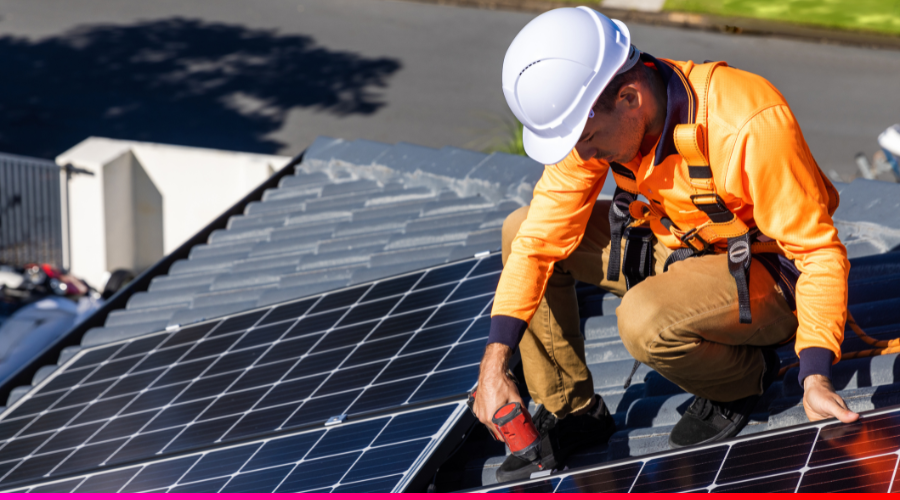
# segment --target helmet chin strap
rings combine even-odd
[[[640,57],[641,52],[636,49],[634,45],[631,45],[630,49],[629,54],[626,60],[616,73],[616,75],[624,73],[631,69],[638,61]]]

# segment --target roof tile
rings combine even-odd
[[[140,292],[135,294],[130,297],[127,303],[127,309],[134,310],[148,308],[156,308],[179,305],[190,306],[192,297],[199,293],[203,293],[209,290],[209,284],[193,286],[174,290],[160,291]]]
[[[243,287],[255,287],[268,284],[277,283],[281,276],[291,273],[297,270],[297,265],[285,265],[283,266],[270,268],[262,271],[258,270],[239,272],[231,272],[219,275],[214,281],[210,288],[211,291],[224,290],[231,290]]]
[[[242,288],[219,292],[212,292],[195,295],[191,305],[193,309],[224,305],[235,304],[250,304],[244,308],[253,307],[259,298],[267,291],[277,288],[274,284],[272,286],[255,288]]]
[[[434,149],[401,142],[390,148],[381,156],[377,159],[377,164],[387,166],[392,169],[404,173],[413,173],[432,158],[438,151]]]
[[[347,143],[347,146],[336,155],[335,159],[354,165],[370,165],[377,162],[379,158],[391,149],[391,145],[362,139]]]

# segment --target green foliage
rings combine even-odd
[[[523,125],[515,121],[507,122],[506,131],[506,137],[501,140],[500,143],[491,148],[486,152],[500,152],[517,155],[526,156],[523,143]]]
[[[730,16],[739,16],[774,20],[842,29],[872,31],[893,34],[900,34],[900,0],[666,0],[664,10],[706,13]]]

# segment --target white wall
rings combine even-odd
[[[129,269],[137,273],[142,272],[164,257],[164,230],[163,197],[131,150],[130,149],[116,159],[106,164],[103,169],[104,218],[106,247],[106,269]]]
[[[56,157],[58,165],[69,164],[93,172],[93,176],[75,175],[70,178],[68,190],[70,267],[72,273],[86,280],[95,288],[102,289],[110,271],[116,270],[116,263],[107,258],[107,234],[119,233],[126,246],[138,243],[135,234],[140,235],[141,228],[134,228],[130,231],[120,226],[123,220],[140,220],[137,216],[117,219],[115,232],[107,231],[106,220],[113,215],[107,212],[105,199],[122,198],[123,181],[105,182],[104,173],[108,165],[115,172],[117,162],[131,162],[127,154],[130,150],[136,163],[132,172],[146,177],[162,198],[162,248],[165,255],[175,249],[287,163],[290,157],[244,153],[91,137]],[[139,255],[135,260],[136,272],[147,265]],[[141,196],[131,196],[132,203],[139,204]],[[136,205],[130,211],[140,212],[140,207]],[[121,258],[110,255],[115,261]]]

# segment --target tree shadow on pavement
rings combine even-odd
[[[379,92],[402,64],[391,58],[367,58],[355,53],[330,50],[319,46],[309,36],[281,35],[271,31],[176,18],[126,26],[106,25],[79,28],[60,36],[36,41],[0,36],[0,151],[52,158],[89,136],[97,136],[275,154],[283,144],[265,136],[280,129],[290,109],[300,107],[337,115],[372,114],[384,105]]]

